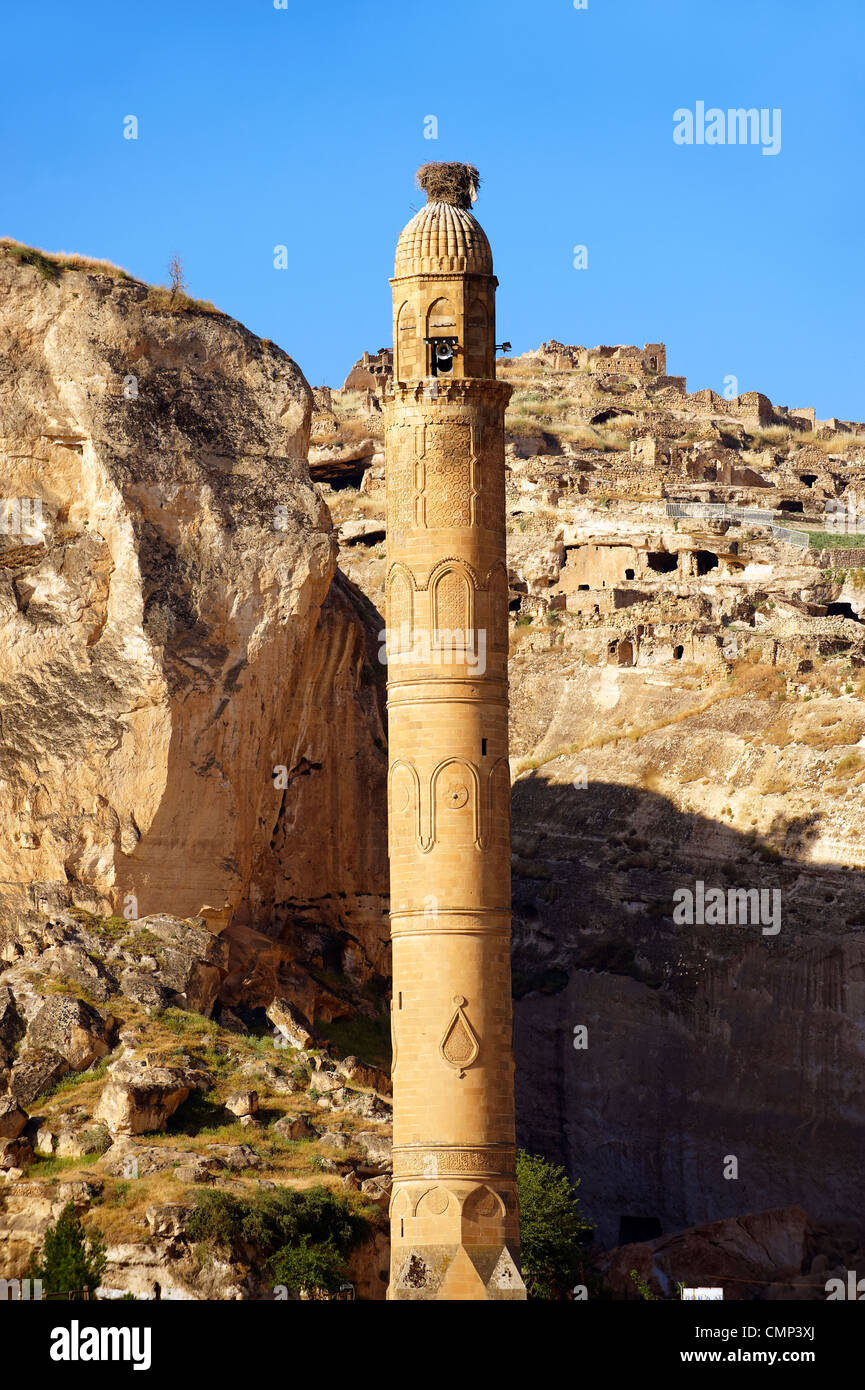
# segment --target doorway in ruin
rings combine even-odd
[[[656,573],[672,573],[678,568],[678,553],[659,552],[647,552],[647,561],[649,569]]]
[[[634,651],[633,644],[628,640],[623,640],[618,644],[617,651],[617,662],[620,667],[632,667],[634,664]]]
[[[849,602],[834,602],[827,605],[827,616],[837,616],[850,619],[861,623],[862,619]]]

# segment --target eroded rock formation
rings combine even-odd
[[[326,939],[331,969],[351,942],[360,974],[387,969],[381,897],[386,884],[384,844],[377,832],[384,763],[380,689],[368,604],[335,574],[337,551],[329,516],[310,482],[306,461],[312,398],[301,372],[286,354],[215,311],[168,308],[143,285],[119,275],[26,264],[0,251],[0,483],[5,504],[0,550],[0,908],[7,935],[61,905],[77,904],[103,913],[203,915],[216,931],[232,920],[283,935],[304,914]]]

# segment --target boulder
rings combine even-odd
[[[173,1003],[182,1008],[209,1016],[228,970],[229,954],[228,944],[212,932],[202,917],[184,920],[162,914],[139,919],[134,925],[160,940],[158,962],[158,986],[171,994]]]
[[[272,1130],[283,1138],[292,1141],[297,1141],[317,1138],[318,1132],[310,1122],[311,1116],[303,1114],[296,1116],[285,1116],[271,1126]]]
[[[253,1058],[242,1064],[239,1070],[241,1075],[251,1077],[258,1081],[262,1089],[266,1089],[275,1095],[286,1095],[304,1091],[309,1083],[309,1074],[301,1068],[294,1068],[290,1071],[283,1071],[272,1064],[257,1058]]]
[[[388,1096],[392,1095],[392,1084],[389,1076],[379,1069],[359,1061],[356,1057],[350,1056],[338,1062],[338,1070],[343,1077],[354,1085],[372,1090],[381,1095]]]
[[[31,1105],[72,1069],[68,1061],[56,1051],[50,1048],[28,1048],[19,1057],[13,1066],[8,1085],[9,1092],[24,1106]]]
[[[311,1025],[305,1015],[287,998],[278,998],[273,1000],[266,1010],[267,1016],[290,1045],[300,1050],[304,1050],[313,1045],[314,1039]]]
[[[142,1006],[151,1015],[164,1009],[168,1001],[168,993],[158,982],[149,975],[139,970],[130,969],[123,972],[120,982],[120,987],[124,997]]]
[[[53,1155],[56,1136],[54,1130],[46,1123],[41,1123],[37,1129],[34,1142],[35,1151],[41,1156],[49,1157]]]
[[[211,1182],[225,1166],[221,1161],[213,1157],[197,1157],[174,1168],[174,1177],[177,1182],[187,1184],[195,1184]]]
[[[80,1158],[92,1154],[102,1154],[111,1146],[111,1135],[104,1126],[92,1124],[86,1127],[64,1127],[57,1133],[54,1148],[55,1156],[61,1158]]]
[[[0,1169],[25,1169],[33,1160],[34,1155],[32,1146],[28,1138],[22,1136],[14,1139],[0,1139]]]
[[[65,1059],[71,1069],[78,1071],[85,1070],[110,1050],[110,1031],[113,1026],[113,1019],[104,1017],[95,1009],[73,996],[53,995],[47,997],[29,1024],[27,1034],[28,1045],[51,1049]]]
[[[321,1108],[330,1110],[343,1108],[349,1095],[343,1086],[321,1092],[316,1086],[312,1086],[309,1091],[312,1099],[314,1094],[315,1103]]]
[[[258,1110],[259,1104],[258,1093],[254,1090],[233,1092],[225,1101],[225,1108],[233,1114],[239,1117],[254,1116]]]
[[[210,1078],[198,1071],[182,1067],[151,1065],[145,1060],[124,1058],[112,1066],[96,1111],[96,1118],[102,1121],[113,1135],[133,1135],[161,1130],[194,1088],[206,1089],[210,1084]]]
[[[362,1118],[378,1120],[390,1120],[392,1116],[392,1109],[390,1103],[374,1093],[350,1091],[345,1091],[343,1095],[342,1108],[349,1113]]]
[[[76,1178],[58,1183],[55,1191],[56,1203],[59,1212],[70,1200],[78,1210],[85,1209],[100,1197],[104,1189],[104,1183],[93,1175],[88,1172]]]
[[[7,986],[0,986],[0,1054],[4,1053],[9,1054],[26,1031],[26,1024],[19,1014],[13,994]]]
[[[100,961],[94,959],[82,945],[74,941],[62,941],[39,954],[39,967],[41,972],[67,984],[75,985],[90,998],[103,1004],[117,988],[109,973]]]
[[[313,1072],[310,1083],[310,1089],[314,1090],[320,1095],[341,1091],[344,1087],[344,1080],[335,1070],[331,1071],[318,1069]]]
[[[309,451],[309,464],[310,476],[317,481],[328,482],[359,483],[365,470],[369,465],[376,451],[376,443],[370,436],[356,440],[338,441],[318,447],[311,447]]]
[[[17,1139],[29,1121],[26,1113],[19,1105],[13,1096],[0,1096],[0,1140],[8,1139],[13,1140]]]
[[[392,1140],[389,1135],[375,1131],[362,1131],[355,1134],[355,1139],[362,1149],[370,1163],[385,1168],[390,1168],[392,1164]]]
[[[166,1203],[147,1207],[145,1211],[145,1220],[151,1235],[168,1239],[174,1239],[184,1234],[191,1208],[182,1204],[174,1203]]]
[[[338,539],[341,545],[354,545],[360,543],[368,545],[384,542],[386,534],[384,522],[371,519],[349,520],[340,525],[338,533]]]

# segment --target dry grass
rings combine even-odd
[[[177,313],[192,312],[216,315],[222,317],[227,316],[210,302],[192,298],[182,292],[176,292],[163,285],[150,287],[141,307],[148,311]]]
[[[842,452],[851,447],[865,448],[865,433],[860,434],[847,431],[840,431],[824,436],[812,430],[801,430],[791,426],[771,426],[748,431],[751,438],[764,445],[791,445],[815,447],[828,454]]]
[[[854,751],[844,756],[836,763],[834,771],[837,778],[850,779],[865,769],[865,756],[860,752]]]
[[[106,260],[91,258],[75,253],[58,252],[58,253],[47,252],[39,248],[31,247],[12,238],[0,238],[0,249],[19,264],[31,264],[45,279],[55,279],[65,270],[79,270],[95,274],[103,274],[115,279],[134,280],[128,271]]]
[[[805,729],[798,734],[798,741],[813,749],[822,750],[858,744],[865,730],[865,722],[859,720],[842,722],[834,715],[830,713],[823,718],[818,726]]]
[[[0,238],[0,251],[18,263],[30,265],[47,281],[57,281],[64,272],[75,271],[107,276],[114,280],[144,285],[124,269],[108,261],[65,252],[53,253],[29,246],[10,238]],[[142,305],[143,309],[158,311],[207,313],[225,317],[224,313],[210,302],[192,298],[182,291],[174,291],[163,285],[149,287]]]

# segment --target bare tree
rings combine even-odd
[[[170,259],[168,265],[168,270],[171,286],[171,291],[170,302],[173,302],[177,294],[185,293],[187,288],[183,274],[183,267],[181,259],[174,253]]]

